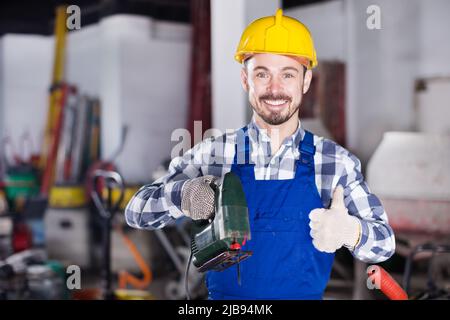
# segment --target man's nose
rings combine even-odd
[[[281,80],[277,77],[272,77],[270,81],[267,90],[268,88],[268,91],[274,94],[282,92],[282,85]]]

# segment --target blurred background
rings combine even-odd
[[[3,0],[0,7],[0,299],[104,299],[113,296],[125,299],[184,299],[184,270],[189,253],[188,222],[182,221],[163,230],[145,232],[127,227],[122,212],[127,202],[140,186],[150,183],[164,174],[179,136],[173,134],[175,129],[186,128],[196,143],[209,128],[224,130],[241,127],[251,119],[251,111],[240,83],[240,66],[232,59],[242,31],[253,19],[274,14],[277,8],[307,25],[313,35],[319,63],[314,72],[312,87],[305,97],[300,113],[303,125],[314,133],[335,140],[361,159],[365,176],[372,191],[380,197],[396,233],[397,253],[382,265],[414,299],[448,299],[450,264],[449,254],[450,219],[450,45],[448,41],[450,2],[445,0],[283,0],[137,0],[47,1]],[[354,261],[346,250],[338,252],[325,299],[387,299],[380,291],[367,289],[366,264]],[[194,270],[188,276],[193,298],[206,298],[201,275]],[[105,177],[105,171],[118,173]]]

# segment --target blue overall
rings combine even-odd
[[[315,149],[312,135],[308,130],[299,146],[300,159],[296,161],[295,179],[285,180],[255,180],[254,165],[249,163],[250,145],[246,128],[242,128],[238,133],[245,136],[245,144],[236,144],[236,152],[231,170],[240,177],[248,204],[251,238],[241,249],[253,251],[253,255],[240,263],[241,273],[241,285],[238,284],[236,264],[221,272],[209,271],[206,276],[206,283],[209,293],[209,299],[321,299],[329,278],[335,254],[321,253],[314,247],[310,236],[309,217],[310,211],[316,208],[324,208],[315,183],[314,157]],[[238,155],[245,156],[245,164],[238,164],[237,159]]]

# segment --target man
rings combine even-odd
[[[330,275],[335,250],[345,246],[357,259],[367,262],[380,262],[389,258],[395,251],[394,233],[388,224],[386,214],[378,198],[370,192],[362,176],[360,161],[344,148],[329,140],[316,136],[302,128],[298,113],[302,97],[308,90],[312,77],[311,69],[318,64],[310,32],[301,22],[283,15],[279,8],[275,16],[265,17],[252,22],[243,33],[235,57],[242,64],[241,81],[253,110],[253,118],[246,127],[220,137],[207,139],[171,162],[168,175],[140,189],[131,200],[126,209],[126,219],[130,226],[147,229],[162,228],[168,223],[184,215],[194,219],[206,219],[214,212],[213,192],[209,184],[231,170],[239,175],[246,195],[252,239],[242,248],[254,251],[252,256],[241,263],[241,285],[237,284],[235,266],[220,272],[207,272],[206,281],[210,299],[321,299]]]

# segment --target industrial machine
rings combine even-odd
[[[450,135],[430,132],[387,132],[371,159],[367,167],[368,181],[371,189],[380,199],[388,215],[389,222],[395,232],[396,242],[396,253],[407,258],[404,275],[403,285],[407,293],[414,295],[410,282],[412,263],[420,261],[428,261],[429,266],[426,297],[435,297],[439,291],[449,287],[444,278],[438,285],[429,285],[436,282],[431,277],[432,272],[443,275],[448,274],[448,270],[450,235],[450,172]],[[439,293],[440,297],[449,297],[448,293]]]

